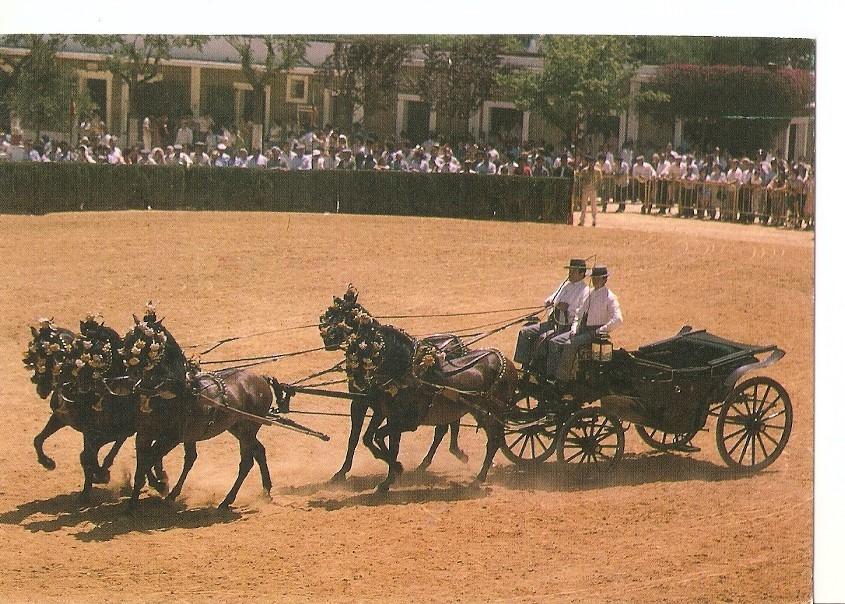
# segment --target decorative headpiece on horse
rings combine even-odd
[[[34,326],[30,327],[33,338],[23,356],[24,365],[38,374],[46,374],[48,360],[52,360],[52,375],[57,376],[61,372],[63,362],[68,351],[67,343],[62,339],[60,334],[53,324],[52,319],[42,318],[38,320],[38,329]]]
[[[148,306],[148,311],[145,315],[145,322],[141,322],[134,314],[135,325],[124,339],[124,346],[118,351],[129,369],[141,369],[147,371],[155,369],[160,362],[168,338],[160,321],[150,323],[146,321],[151,315]],[[151,313],[154,317],[154,308]]]
[[[155,303],[151,299],[147,304],[145,308],[145,313],[143,317],[143,321],[148,324],[152,324],[158,322]]]
[[[343,301],[349,306],[353,306],[357,303],[358,291],[351,282],[349,284],[346,292],[343,297]]]
[[[89,313],[80,323],[81,334],[76,336],[72,342],[68,356],[72,376],[77,378],[81,376],[99,379],[111,369],[112,359],[112,346],[108,339],[102,336],[99,329],[103,325],[98,319],[101,315],[94,313]]]
[[[415,377],[423,377],[433,367],[438,365],[441,359],[438,357],[445,356],[436,347],[428,343],[420,342],[417,346],[414,352],[412,364],[412,372]]]

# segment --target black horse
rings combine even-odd
[[[348,338],[346,352],[346,370],[351,389],[369,394],[378,418],[387,418],[387,424],[374,429],[374,455],[388,464],[388,475],[378,486],[378,490],[386,491],[403,470],[398,458],[401,434],[423,425],[442,425],[458,421],[469,412],[488,437],[486,455],[476,481],[484,482],[496,452],[504,441],[504,421],[512,406],[518,378],[517,370],[511,361],[496,349],[478,350],[450,361],[434,344],[416,340],[400,329],[381,323],[360,311],[356,320],[359,329]],[[389,446],[385,445],[385,438],[389,438]]]
[[[358,318],[362,314],[369,315],[365,308],[357,302],[358,291],[350,284],[343,298],[335,297],[333,303],[320,318],[319,326],[325,349],[331,351],[345,348],[349,338],[358,328]],[[375,431],[384,420],[378,407],[365,399],[353,399],[350,405],[351,426],[346,455],[343,465],[333,476],[331,482],[344,480],[352,466],[355,450],[360,438],[367,411],[372,409],[373,415],[362,441],[367,448],[377,454],[373,446]],[[469,458],[460,448],[458,443],[459,421],[454,422],[436,426],[432,445],[417,469],[425,469],[429,467],[438,448],[446,433],[451,429],[450,452],[465,464]],[[449,358],[460,356],[468,351],[458,336],[451,334],[435,334],[422,339],[444,351]],[[350,392],[359,392],[353,382],[349,382]]]
[[[185,460],[179,480],[167,497],[172,500],[180,493],[186,478],[197,456],[196,442],[209,439],[227,430],[239,440],[241,457],[237,479],[219,507],[225,510],[233,503],[241,485],[256,461],[259,465],[265,496],[269,498],[272,485],[264,447],[256,436],[261,425],[245,418],[238,411],[264,418],[270,408],[275,394],[278,400],[283,394],[274,379],[239,370],[208,374],[199,372],[199,368],[188,363],[181,348],[153,311],[149,311],[142,322],[135,318],[136,325],[123,339],[122,353],[140,399],[136,440],[137,465],[132,496],[129,503],[129,510],[136,508],[149,469],[180,442],[185,445]],[[233,410],[228,412],[222,405]]]

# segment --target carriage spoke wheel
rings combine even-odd
[[[636,431],[642,440],[652,448],[658,451],[668,451],[680,446],[686,445],[695,436],[696,432],[680,433],[671,433],[648,427],[637,425],[635,427]]]
[[[717,447],[722,458],[729,467],[747,471],[756,471],[767,467],[777,459],[785,447],[791,432],[793,415],[791,400],[782,385],[768,377],[755,377],[738,384],[724,402],[717,421],[716,432]]]
[[[620,461],[624,452],[624,431],[620,420],[614,415],[608,415],[600,408],[584,408],[573,414],[560,430],[557,446],[557,460],[567,463],[590,464],[604,462],[611,467]]]
[[[516,426],[505,429],[505,437],[501,449],[506,458],[513,463],[519,465],[529,465],[543,462],[554,454],[559,425],[553,416],[544,417],[538,409],[540,402],[531,395],[519,393],[514,405],[519,411],[519,415],[528,420],[532,419],[537,422],[527,426]]]

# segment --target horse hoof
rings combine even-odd
[[[45,469],[52,471],[56,468],[56,464],[54,460],[47,457],[37,459],[39,462]]]
[[[262,494],[261,500],[265,503],[272,503],[273,499],[271,494],[270,492],[264,491]]]
[[[389,491],[390,485],[390,484],[386,482],[382,482],[377,485],[376,489],[376,493],[379,494],[385,494]]]
[[[217,508],[218,511],[225,512],[231,511],[231,504],[232,502],[223,500],[224,501],[219,504]]]
[[[398,475],[400,475],[405,472],[404,471],[404,467],[403,466],[399,461],[395,462],[395,471],[396,471]]]
[[[110,480],[110,471],[106,469],[100,469],[102,470],[93,473],[92,480],[93,484],[108,484]]]
[[[340,471],[333,475],[329,482],[332,483],[340,483],[345,481],[346,479],[346,472]]]
[[[423,461],[423,462],[419,464],[415,471],[418,472],[426,472],[429,467],[431,462],[429,462]]]
[[[468,455],[458,448],[457,450],[450,450],[454,457],[455,457],[464,464],[468,463],[469,459]]]

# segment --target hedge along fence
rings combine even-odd
[[[0,163],[0,213],[37,214],[65,211],[145,209],[149,207],[164,210],[242,210],[296,212],[330,212],[509,220],[538,220],[571,223],[571,182],[556,178],[362,171],[281,171],[258,169],[211,168],[172,166],[117,166],[75,163]]]

